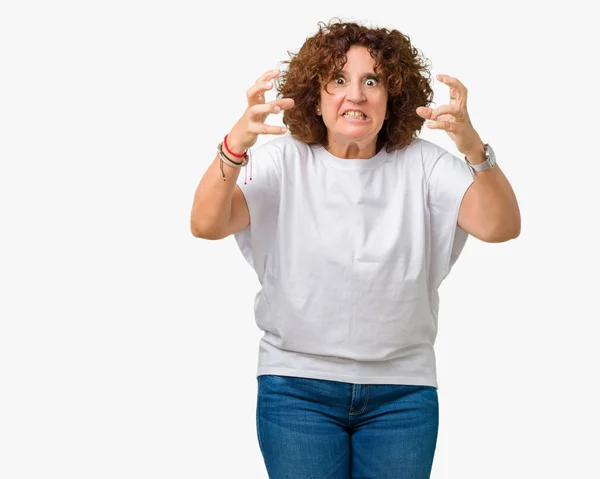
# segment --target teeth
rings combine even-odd
[[[343,115],[344,117],[357,118],[365,118],[365,115],[360,112],[352,111],[348,111]]]

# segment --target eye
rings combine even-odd
[[[366,78],[365,84],[368,86],[374,86],[378,84],[378,80],[374,78],[368,78],[367,80]]]
[[[345,83],[345,79],[342,77],[337,77],[334,79],[334,83],[337,85],[343,85]]]

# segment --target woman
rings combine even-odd
[[[519,236],[521,215],[512,188],[495,161],[492,148],[484,143],[468,119],[466,87],[454,77],[437,75],[450,89],[450,103],[435,109],[428,108],[433,96],[427,66],[407,37],[398,31],[334,21],[320,27],[291,58],[286,72],[266,71],[247,92],[248,108],[219,146],[217,155],[199,183],[192,210],[191,226],[194,236],[215,240],[234,234],[242,253],[256,272],[262,287],[255,300],[256,323],[264,332],[259,351],[257,421],[258,439],[270,478],[429,478],[438,432],[438,404],[434,346],[437,330],[438,288],[458,257],[469,234],[487,242],[502,242]],[[416,137],[426,119],[430,128],[446,130],[466,160],[459,159],[433,143]],[[282,135],[253,150],[250,179],[239,175],[259,134]],[[289,131],[265,124],[267,116],[281,112]],[[263,95],[278,81],[278,99],[266,103]]]

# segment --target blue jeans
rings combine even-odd
[[[262,375],[258,377],[257,420],[258,441],[270,479],[429,479],[437,440],[439,417],[437,389],[431,386],[391,385],[365,385],[314,379],[269,375]]]

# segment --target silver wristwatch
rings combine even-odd
[[[495,167],[497,163],[494,151],[490,145],[486,143],[485,145],[485,151],[486,161],[478,164],[471,164],[467,161],[465,156],[465,160],[470,169],[473,175],[476,172],[481,172],[489,169]]]

